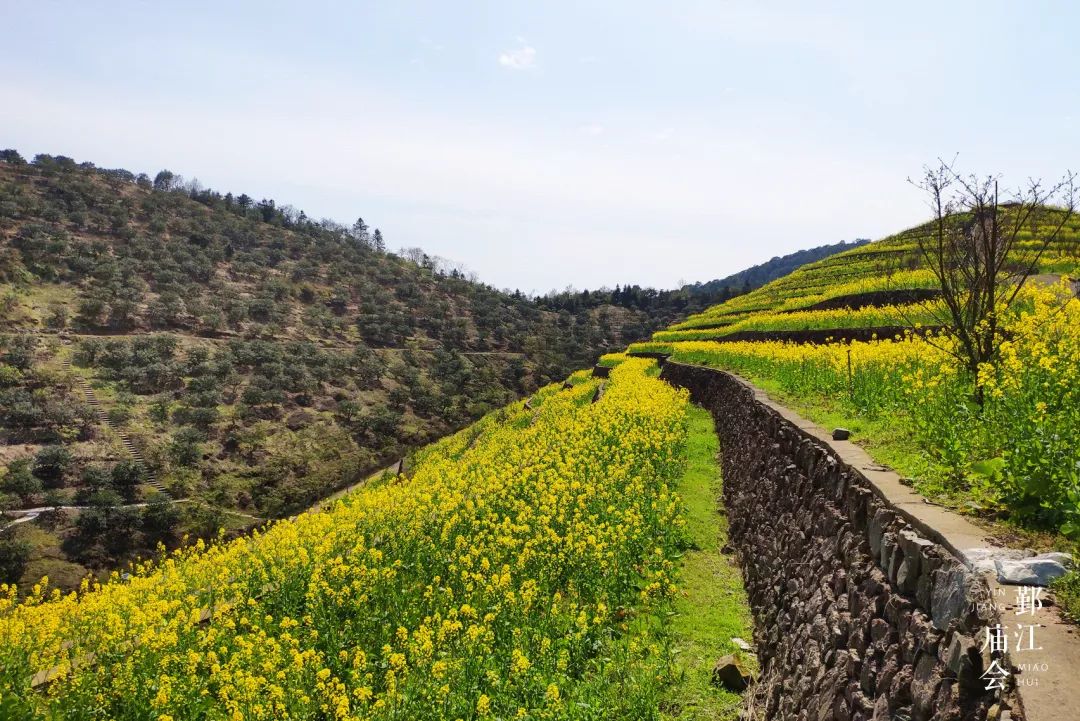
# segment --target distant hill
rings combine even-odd
[[[683,286],[683,289],[694,295],[716,296],[726,289],[748,292],[789,274],[801,266],[818,261],[841,252],[847,251],[869,243],[871,239],[857,239],[851,242],[845,241],[798,251],[782,256],[774,257],[768,261],[738,272],[724,278]]]
[[[661,290],[635,285],[617,286],[613,289],[605,289],[580,291],[572,290],[552,293],[536,300],[542,307],[573,312],[603,306],[615,306],[646,313],[652,330],[661,328],[740,295],[750,292],[807,264],[865,245],[870,240],[858,239],[851,242],[841,242],[792,253],[749,268],[724,278],[687,285],[675,290]]]

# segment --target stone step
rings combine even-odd
[[[119,430],[121,443],[131,456],[140,466],[144,482],[152,487],[167,498],[171,498],[163,485],[158,480],[155,474],[149,471],[146,467],[144,456],[129,437]],[[97,418],[110,428],[116,429],[115,425],[109,420],[107,412],[103,409],[90,384],[81,376],[76,376],[76,382],[82,391],[86,401],[96,412]],[[72,366],[70,360],[66,359],[61,363],[65,369],[70,370]]]

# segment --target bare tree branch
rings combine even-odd
[[[921,181],[908,181],[927,195],[933,218],[915,234],[920,256],[936,278],[941,292],[939,303],[927,304],[927,314],[942,324],[960,347],[959,355],[967,369],[975,375],[982,364],[995,359],[1001,339],[1001,320],[1014,304],[1026,282],[1036,273],[1048,250],[1062,237],[1062,232],[1076,210],[1076,175],[1068,171],[1058,183],[1048,187],[1035,178],[1002,201],[997,176],[961,175],[955,168],[955,158],[949,163],[939,158],[937,167],[926,166]],[[1030,241],[1024,235],[1030,229]]]

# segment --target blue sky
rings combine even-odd
[[[67,155],[104,166],[151,172],[165,167],[210,186],[290,203],[313,215],[350,223],[359,215],[382,229],[391,247],[419,246],[467,265],[492,285],[529,291],[635,283],[660,287],[717,277],[800,248],[862,236],[878,238],[925,217],[923,198],[904,181],[938,156],[960,154],[961,166],[1018,183],[1030,176],[1054,177],[1080,165],[1080,9],[1067,3],[1015,3],[537,2],[60,2],[0,0],[4,39],[0,47],[0,146]]]

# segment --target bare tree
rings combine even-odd
[[[1058,241],[1076,209],[1076,175],[1068,171],[1058,183],[1046,186],[1041,180],[1029,180],[1025,186],[1000,197],[997,176],[961,175],[952,164],[940,160],[937,167],[926,167],[921,181],[909,181],[927,194],[934,218],[917,233],[918,252],[939,283],[941,303],[926,305],[936,322],[957,340],[957,357],[972,374],[996,357],[1001,338],[1001,320],[1031,276],[1035,274],[1044,255]]]

